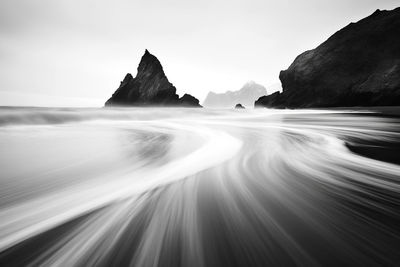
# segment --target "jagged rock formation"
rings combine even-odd
[[[120,86],[105,104],[105,106],[174,106],[197,107],[201,107],[197,99],[190,95],[186,94],[181,98],[176,94],[176,88],[168,80],[164,72],[161,64],[157,58],[146,50],[141,60],[137,70],[137,74],[135,79],[129,72],[125,77]]]
[[[237,105],[236,103],[235,109],[245,109],[245,107],[239,103]]]
[[[227,91],[226,93],[222,93],[218,94],[213,92],[209,92],[204,102],[203,101],[203,106],[213,108],[232,108],[236,103],[240,103],[247,107],[254,107],[254,101],[258,99],[259,97],[267,94],[265,87],[252,81],[245,84],[240,90],[236,91]]]
[[[189,94],[184,94],[179,100],[178,102],[180,106],[189,107],[200,107],[199,100]]]
[[[382,11],[378,10],[371,15],[355,23],[350,24],[333,35],[326,41],[313,50],[306,51],[297,57],[287,70],[281,72],[279,77],[282,83],[283,92],[262,97],[256,101],[255,106],[261,106],[283,108],[329,107],[354,106],[400,105],[400,7],[390,11]]]

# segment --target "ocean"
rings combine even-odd
[[[400,118],[396,112],[379,109],[349,109],[281,110],[259,109],[233,110],[174,108],[57,108],[1,107],[0,112],[0,266],[7,266],[237,266],[330,266],[395,265],[400,262],[400,169],[398,153],[400,149]]]

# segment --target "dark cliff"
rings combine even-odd
[[[371,15],[355,23],[351,23],[333,35],[326,41],[316,48],[305,52],[298,56],[287,70],[281,72],[279,77],[283,88],[283,93],[277,93],[259,98],[254,105],[259,106],[286,108],[361,106],[394,105],[400,105],[400,7],[390,11],[382,11],[378,10]]]
[[[197,99],[190,95],[186,94],[181,99],[176,93],[176,88],[168,81],[161,64],[157,58],[146,50],[141,60],[137,70],[137,74],[135,79],[129,72],[125,77],[120,86],[114,93],[110,99],[105,104],[105,106],[175,106],[200,107],[199,102]]]

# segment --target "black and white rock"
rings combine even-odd
[[[235,105],[235,109],[245,109],[245,107],[239,103]]]
[[[258,106],[284,108],[368,106],[400,105],[400,7],[390,11],[376,11],[371,15],[338,31],[327,40],[316,48],[305,52],[298,56],[287,70],[281,72],[279,77],[282,83],[283,91],[259,98],[254,105]]]
[[[174,106],[197,107],[201,107],[198,100],[193,96],[186,94],[180,99],[173,84],[168,81],[161,64],[157,58],[146,50],[141,60],[137,70],[137,74],[135,79],[129,72],[125,77],[120,86],[114,93],[110,99],[105,104],[105,106]]]

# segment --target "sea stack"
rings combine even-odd
[[[239,103],[235,105],[235,109],[245,109],[245,107]]]
[[[256,106],[283,108],[334,107],[359,106],[375,106],[400,105],[400,7],[390,11],[376,11],[371,15],[355,23],[351,23],[337,32],[316,48],[305,52],[297,57],[287,70],[281,71],[279,77],[282,83],[283,91],[259,98],[255,103]]]
[[[146,49],[144,54],[142,57],[137,70],[137,74],[135,78],[128,72],[119,87],[105,104],[105,106],[172,106],[195,107],[201,107],[198,100],[194,97],[186,93],[181,99],[176,92],[176,88],[169,81],[165,74],[162,66],[159,60]]]

